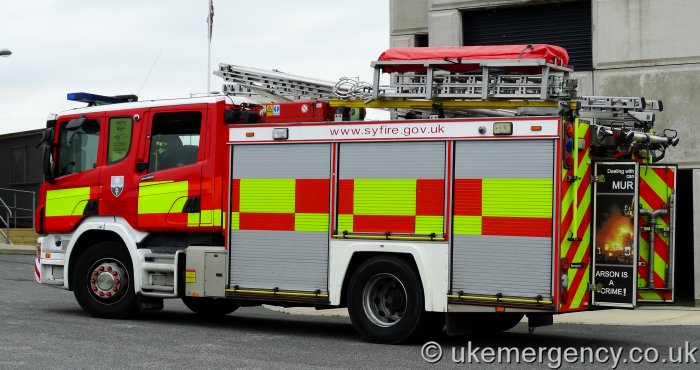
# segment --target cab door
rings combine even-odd
[[[46,232],[57,233],[67,233],[72,231],[84,217],[97,214],[98,208],[100,177],[100,171],[105,159],[103,148],[105,144],[104,121],[105,113],[92,113],[64,117],[57,122],[57,133],[54,145],[54,155],[55,161],[53,172],[55,183],[46,183],[45,221],[44,226]]]
[[[137,207],[138,185],[141,176],[136,170],[139,147],[143,141],[140,136],[143,129],[144,123],[141,117],[146,117],[148,110],[142,110],[116,111],[111,111],[106,114],[105,121],[105,143],[106,153],[105,164],[101,171],[101,197],[99,207],[99,215],[110,215],[122,217],[133,226],[137,226]]]
[[[206,104],[175,107],[152,108],[146,119],[146,134],[142,150],[142,160],[136,165],[141,174],[138,186],[138,202],[137,210],[138,228],[145,231],[182,231],[199,226],[202,162],[205,157],[205,140],[207,109]]]

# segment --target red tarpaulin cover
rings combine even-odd
[[[462,58],[462,65],[444,66],[444,69],[456,71],[464,71],[477,68],[468,64],[468,60],[518,59],[545,59],[547,63],[568,66],[568,54],[564,48],[557,46],[545,44],[532,44],[530,48],[525,44],[519,45],[466,46],[444,47],[423,47],[401,48],[391,48],[380,54],[379,61],[409,61],[442,60],[446,58],[455,62],[458,58]],[[426,70],[421,63],[416,65],[402,65],[382,66],[382,70],[387,73],[398,72],[418,72]]]

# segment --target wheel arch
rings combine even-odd
[[[345,304],[348,282],[353,273],[362,262],[377,255],[393,255],[407,260],[416,270],[422,284],[426,311],[447,312],[447,294],[449,287],[449,263],[448,244],[440,242],[415,242],[381,241],[331,240],[329,264],[329,292],[331,305],[338,305]]]
[[[131,258],[134,275],[134,288],[138,293],[140,289],[141,274],[139,268],[140,264],[137,251],[137,243],[144,239],[148,234],[134,229],[123,219],[118,217],[99,216],[89,218],[83,221],[71,236],[70,241],[66,249],[66,265],[68,268],[64,270],[64,286],[70,290],[73,290],[71,278],[76,263],[82,254],[97,242],[106,241],[114,241],[119,243],[128,253]]]
[[[87,230],[79,236],[74,245],[69,256],[68,262],[67,279],[68,289],[73,291],[73,281],[72,277],[76,263],[85,252],[94,245],[99,242],[106,241],[113,241],[119,243],[125,250],[126,248],[122,239],[114,231],[94,230]]]

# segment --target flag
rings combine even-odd
[[[209,40],[211,43],[212,33],[213,21],[214,13],[213,0],[209,0],[209,14],[207,19],[208,27],[208,34]]]

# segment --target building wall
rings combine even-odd
[[[579,95],[636,96],[663,100],[665,111],[657,114],[656,130],[675,129],[681,139],[679,146],[668,150],[664,162],[677,163],[683,169],[694,169],[693,184],[696,195],[700,188],[700,129],[696,128],[696,117],[700,117],[700,44],[697,40],[700,29],[696,14],[700,14],[700,0],[591,0],[592,12],[592,42],[593,70],[589,72],[576,72],[573,76],[579,79]],[[392,0],[390,4],[392,45],[396,45],[400,41],[410,39],[411,28],[428,32],[429,46],[462,46],[462,11],[507,6],[522,6],[575,0],[434,0],[412,1]],[[694,197],[693,217],[695,224],[694,230],[678,230],[687,234],[688,240],[694,240],[695,272],[695,300],[700,302],[700,201]]]
[[[700,23],[693,14],[700,14],[700,0],[592,0],[593,38],[593,50],[594,70],[590,72],[579,72],[575,74],[579,81],[579,93],[587,95],[614,95],[643,96],[648,99],[663,99],[665,111],[657,115],[657,132],[670,127],[676,130],[682,139],[680,146],[668,151],[666,161],[678,163],[685,168],[700,168],[700,150],[696,150],[700,139],[700,130],[693,130],[692,117],[700,116],[700,104],[694,104],[694,100],[700,90],[700,45],[695,36],[700,33]],[[390,0],[392,46],[413,46],[411,35],[428,32],[429,46],[456,46],[462,44],[462,10],[508,6],[521,6],[568,1],[564,0]]]
[[[43,179],[41,164],[43,160],[43,152],[41,148],[36,148],[36,144],[41,140],[43,130],[34,130],[3,135],[0,135],[0,197],[9,207],[14,208],[33,209],[31,194],[16,192],[7,189],[13,189],[38,193],[40,183]],[[13,215],[17,215],[17,226],[24,227],[32,227],[31,211],[13,210]],[[24,152],[25,160],[23,164],[18,164],[12,157],[12,151],[19,151]],[[5,209],[0,206],[0,211],[5,218]],[[14,224],[14,216],[11,220]]]
[[[668,150],[666,161],[679,163],[683,167],[700,167],[700,151],[698,147],[700,131],[695,128],[695,117],[700,116],[700,104],[694,103],[700,95],[700,44],[695,37],[700,31],[700,24],[694,16],[700,13],[700,2],[693,0],[594,0],[592,9],[594,22],[593,26],[594,90],[596,94],[641,96],[663,100],[665,111],[658,114],[656,127],[659,132],[669,127],[678,131],[681,141],[678,147]]]

